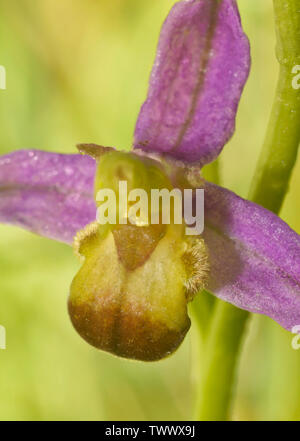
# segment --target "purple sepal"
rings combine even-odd
[[[70,155],[60,154],[34,150],[20,150],[4,156],[0,157],[0,222],[16,225],[44,236],[64,242],[70,243],[78,230],[95,218],[95,204],[93,198],[93,184],[95,169],[95,162],[92,158],[78,154]]]
[[[209,290],[216,296],[241,308],[256,313],[264,314],[272,318],[289,331],[296,325],[300,325],[300,236],[276,215],[260,206],[239,197],[226,189],[207,183],[205,189],[205,216],[206,220],[204,238],[209,250],[211,269]]]
[[[234,132],[237,107],[243,88],[248,76],[250,65],[249,41],[243,32],[239,14],[235,0],[210,1],[206,0],[188,0],[175,4],[164,24],[161,33],[156,58],[150,80],[148,97],[142,108],[136,125],[134,147],[150,152],[165,154],[189,162],[197,162],[203,165],[215,159]]]

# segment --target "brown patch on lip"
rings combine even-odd
[[[136,311],[128,309],[125,311],[121,310],[119,302],[107,301],[102,301],[99,299],[92,302],[87,302],[80,304],[75,304],[69,300],[68,304],[68,308],[72,323],[79,334],[90,344],[99,349],[110,352],[117,356],[144,361],[155,361],[163,358],[169,355],[177,349],[181,343],[190,327],[190,321],[187,315],[186,326],[179,331],[168,328],[165,324],[151,319],[147,313],[143,311]]]
[[[153,225],[142,227],[126,224],[128,225],[118,225],[112,230],[119,258],[126,269],[131,271],[144,264],[148,259],[156,247],[163,235],[165,230],[165,225]]]

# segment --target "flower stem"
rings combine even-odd
[[[300,137],[300,90],[296,88],[295,74],[296,70],[295,66],[299,66],[298,72],[300,73],[300,0],[273,0],[274,5],[277,39],[277,56],[280,66],[280,71],[277,89],[265,140],[250,193],[251,199],[276,213],[279,212],[285,195],[288,189],[289,179],[296,160]]]
[[[280,73],[273,107],[268,127],[265,141],[254,177],[249,198],[278,214],[288,188],[289,181],[296,159],[300,138],[300,91],[294,88],[295,66],[300,65],[300,9],[299,0],[273,0],[277,35],[277,55],[280,66]],[[202,420],[225,420],[229,418],[236,372],[245,326],[249,313],[236,308],[231,305],[218,300],[214,310],[210,330],[205,343],[205,359],[198,391],[198,397],[196,405],[196,418]]]
[[[201,378],[197,405],[197,419],[202,420],[208,420],[223,421],[229,418],[231,400],[233,391],[233,385],[241,341],[248,313],[220,300],[217,300],[212,320],[209,334],[205,342],[205,361]]]

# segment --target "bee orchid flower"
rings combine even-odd
[[[289,331],[300,322],[300,237],[281,219],[261,206],[241,198],[230,191],[204,180],[200,171],[202,166],[216,159],[234,131],[237,108],[250,68],[249,42],[243,31],[235,0],[184,0],[175,4],[162,28],[147,98],[141,109],[136,126],[132,151],[127,153],[90,144],[79,146],[81,153],[70,155],[33,150],[16,151],[0,157],[0,221],[22,227],[52,239],[72,244],[82,261],[82,266],[72,282],[68,304],[71,320],[80,335],[92,345],[120,356],[148,361],[160,359],[170,354],[180,345],[190,326],[186,305],[204,287],[214,295],[242,309],[269,316]],[[151,188],[202,188],[205,195],[205,228],[201,237],[187,237],[182,226],[173,223],[150,225],[129,224],[100,225],[96,221],[96,212],[100,205],[96,197],[99,188],[109,188],[118,192],[117,183],[126,180],[130,188],[142,188],[149,193]]]

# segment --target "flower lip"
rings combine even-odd
[[[127,265],[131,253],[135,253],[130,232],[123,228],[119,231],[123,236],[129,234],[129,244],[122,249],[123,255],[120,259],[120,243],[109,228],[102,234],[101,227],[94,223],[78,235],[75,243],[77,251],[83,254],[83,265],[73,280],[71,287],[68,308],[72,323],[79,334],[91,345],[119,356],[146,361],[154,361],[168,356],[178,348],[190,326],[190,320],[187,314],[187,302],[191,300],[196,286],[205,283],[208,268],[203,241],[193,238],[194,243],[197,242],[197,249],[192,243],[188,249],[183,239],[180,227],[169,227],[164,235],[158,240],[154,249],[144,255],[144,260],[137,265]],[[145,237],[141,227],[132,227],[139,240],[140,249],[145,251]],[[199,257],[195,265],[195,252]],[[202,261],[201,272],[199,267]]]
[[[168,328],[163,323],[151,321],[140,313],[138,314],[131,310],[120,312],[120,307],[112,303],[103,305],[99,302],[80,305],[75,305],[69,300],[68,305],[68,309],[71,320],[74,327],[81,337],[94,347],[111,353],[120,357],[147,362],[160,360],[172,354],[182,342],[190,327],[190,321],[188,318],[184,328],[180,331],[176,331]]]
[[[184,225],[173,223],[166,225],[162,223],[141,226],[115,223],[102,225],[94,222],[77,234],[74,243],[76,253],[82,257],[82,266],[72,282],[68,305],[70,317],[75,328],[82,337],[92,345],[122,357],[151,361],[163,358],[175,351],[181,343],[190,325],[190,320],[187,314],[187,304],[197,292],[206,285],[209,271],[208,258],[203,240],[197,237],[186,238]],[[101,156],[96,156],[98,160],[95,182],[96,194],[99,188],[109,185],[115,189],[126,173],[129,177],[128,186],[134,185],[137,181],[150,191],[153,185],[163,186],[172,184],[163,171],[163,165],[148,159],[139,157],[131,153],[123,153],[110,151],[104,156],[101,148]]]

